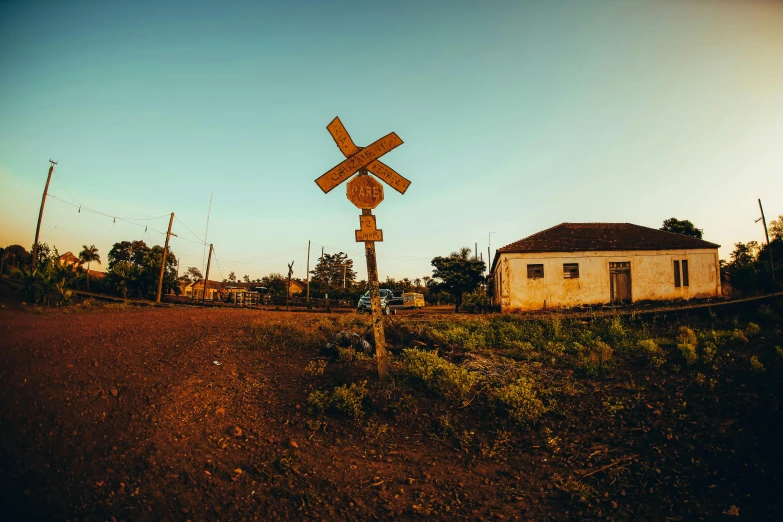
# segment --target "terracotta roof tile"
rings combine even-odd
[[[499,253],[558,252],[631,250],[705,249],[716,249],[719,245],[695,238],[628,223],[561,223],[561,224],[537,233],[498,249]]]

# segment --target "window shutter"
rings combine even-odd
[[[682,284],[685,288],[689,286],[689,282],[688,261],[686,260],[682,260]]]
[[[674,284],[675,288],[679,288],[681,286],[680,273],[680,263],[678,260],[674,260]]]

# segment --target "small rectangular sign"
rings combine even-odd
[[[383,241],[383,234],[382,230],[374,230],[370,231],[362,230],[356,230],[355,232],[356,242],[364,242],[368,241],[381,242]]]
[[[385,154],[403,143],[397,134],[392,132],[367,147],[360,150],[355,154],[349,157],[316,180],[315,181],[324,193],[328,193],[338,185],[350,177],[361,168],[366,166]]]

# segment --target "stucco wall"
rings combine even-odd
[[[526,310],[601,304],[611,301],[609,262],[631,262],[631,289],[633,301],[684,299],[721,295],[717,249],[695,250],[588,252],[560,253],[501,254],[495,272],[495,303],[499,303],[502,311]],[[673,260],[688,260],[689,284],[675,289]],[[539,279],[527,279],[527,264],[544,264],[544,277]],[[563,263],[579,263],[579,278],[567,279],[563,277]]]

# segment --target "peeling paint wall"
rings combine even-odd
[[[502,253],[495,268],[495,303],[500,304],[501,311],[529,310],[610,303],[611,298],[609,262],[631,262],[631,295],[633,301],[683,299],[721,296],[718,253],[716,249],[692,250],[634,251],[552,253]],[[674,260],[688,260],[689,285],[676,288],[674,281]],[[527,264],[544,264],[544,278],[528,279]],[[572,279],[564,278],[563,263],[579,263],[579,277]]]

